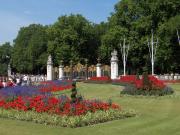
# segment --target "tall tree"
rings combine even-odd
[[[46,27],[43,26],[38,24],[33,24],[26,27],[21,28],[16,39],[14,41],[14,47],[12,57],[13,67],[17,69],[18,72],[25,73],[37,73],[42,71],[45,69],[47,54],[47,40]]]
[[[54,58],[55,65],[59,64],[60,59],[63,59],[67,64],[71,59],[75,62],[80,61],[85,58],[89,59],[90,63],[91,62],[97,57],[97,53],[99,42],[96,37],[95,29],[94,29],[96,26],[87,20],[82,16],[78,14],[77,15],[63,16],[58,18],[58,21],[53,24],[53,25],[49,27],[48,31],[49,39],[48,47],[48,51]]]
[[[169,60],[173,58],[178,57],[179,48],[174,46],[174,37],[176,36],[175,32],[175,28],[179,28],[178,24],[180,23],[179,19],[174,20],[170,21],[172,17],[173,18],[180,15],[180,11],[178,10],[180,7],[180,1],[172,0],[171,1],[167,0],[122,0],[116,4],[114,9],[115,9],[114,13],[108,18],[109,28],[108,32],[102,37],[102,44],[100,48],[101,52],[101,57],[105,59],[109,58],[110,52],[114,48],[120,50],[118,47],[118,42],[125,36],[127,36],[127,41],[131,43],[131,47],[129,53],[130,55],[128,63],[129,68],[135,71],[139,68],[142,72],[142,67],[147,66],[150,72],[150,58],[148,54],[148,49],[146,41],[148,35],[149,37],[152,28],[156,37],[157,35],[160,41],[161,41],[158,50],[159,50],[155,66],[155,69],[158,70],[158,73],[162,72],[163,73],[173,71],[179,71],[179,65],[176,59],[173,65]],[[172,34],[167,35],[168,38],[163,37],[165,30],[169,31],[167,27],[167,23],[169,22],[169,26],[171,21],[176,21],[177,24],[171,30],[173,31]],[[166,64],[161,67],[158,66],[165,61],[167,61]],[[125,29],[127,31],[122,33],[121,29]],[[165,44],[169,48],[163,49]],[[166,57],[162,57],[167,53]]]
[[[9,42],[5,43],[0,46],[0,75],[7,75],[7,70],[8,64],[9,64],[11,59],[12,49],[13,48],[10,44]]]

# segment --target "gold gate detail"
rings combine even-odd
[[[72,76],[73,79],[78,78],[85,79],[86,77],[86,72],[88,76],[89,77],[87,78],[96,76],[96,65],[91,65],[87,67],[85,67],[87,66],[80,63],[79,63],[75,65],[72,66],[74,67],[69,66],[65,66],[64,69],[64,76],[68,78],[71,78]],[[101,69],[102,76],[110,76],[110,66],[108,65],[103,65],[102,64]]]

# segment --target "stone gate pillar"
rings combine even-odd
[[[98,62],[96,66],[96,75],[97,77],[101,77],[101,68],[100,59],[98,58],[97,60]]]
[[[11,68],[9,63],[8,66],[8,72],[7,70],[8,74],[8,77],[12,76],[11,75]]]
[[[88,59],[85,59],[85,71],[86,81],[88,78]]]
[[[53,80],[53,64],[51,55],[48,56],[47,65],[47,81],[52,80]]]
[[[118,62],[117,51],[115,50],[110,54],[112,55],[111,60],[111,79],[117,79],[118,77]]]
[[[63,61],[61,59],[59,67],[59,79],[63,79],[64,75],[64,70]]]

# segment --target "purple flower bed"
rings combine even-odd
[[[62,88],[67,88],[65,87],[69,86],[67,87],[72,86],[72,81],[60,80],[62,81],[58,80],[53,80],[55,81],[49,81],[43,82],[40,84],[36,86],[20,86],[10,87],[2,88],[0,91],[0,98],[13,98],[18,96],[27,97],[31,97],[40,95],[47,96],[51,96],[51,91],[54,91],[56,89],[61,89],[62,91]],[[47,90],[48,91],[43,91],[43,90]]]
[[[17,86],[13,87],[7,87],[0,90],[0,97],[7,98],[11,98],[19,96],[26,97],[31,97],[39,95],[45,95],[43,96],[47,95],[51,95],[51,92],[41,92],[39,89],[43,86]]]

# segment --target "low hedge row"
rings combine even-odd
[[[86,115],[76,116],[68,116],[52,115],[45,113],[39,113],[32,111],[27,111],[27,112],[15,110],[10,110],[0,109],[0,117],[3,118],[7,118],[25,121],[34,121],[32,122],[48,125],[55,125],[65,127],[70,127],[72,128],[86,126],[104,122],[109,121],[126,118],[128,117],[132,117],[136,115],[136,112],[132,110],[113,110],[111,109],[107,111],[98,111],[94,113],[92,113],[88,112]]]

